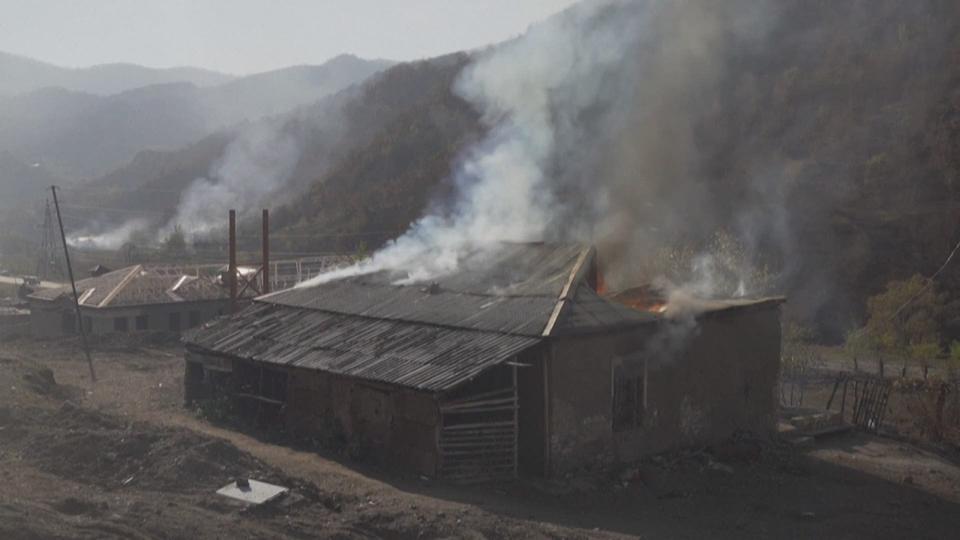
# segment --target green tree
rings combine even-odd
[[[855,371],[859,371],[859,361],[873,355],[876,353],[876,346],[869,333],[863,328],[858,328],[846,332],[843,348],[844,353],[853,361]]]
[[[939,356],[943,351],[938,338],[936,341],[926,341],[911,345],[908,350],[908,357],[921,365],[924,379],[928,377],[931,361]]]
[[[869,298],[867,302],[867,322],[864,330],[869,336],[868,340],[878,355],[879,361],[883,355],[902,360],[904,375],[909,362],[916,362],[926,367],[931,359],[940,353],[940,322],[944,307],[944,298],[936,289],[936,284],[918,274],[908,279],[889,282],[883,292]]]
[[[368,246],[366,242],[361,239],[356,245],[355,251],[353,257],[354,261],[357,262],[364,260],[370,256],[370,251]]]

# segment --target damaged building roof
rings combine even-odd
[[[406,274],[383,272],[341,279],[311,287],[297,288],[260,297],[251,306],[234,315],[213,321],[185,337],[186,345],[194,350],[256,361],[315,369],[429,391],[449,390],[551,336],[602,330],[650,322],[657,317],[603,299],[584,283],[594,263],[595,250],[579,245],[505,244],[496,249],[465,259],[457,271],[429,282],[403,285]]]
[[[595,249],[578,245],[533,244],[505,244],[462,261],[458,270],[429,282],[406,284],[408,274],[386,271],[334,280],[320,285],[286,290],[257,298],[249,307],[233,315],[215,320],[185,336],[186,347],[196,352],[317,370],[434,392],[450,390],[548,338],[629,328],[660,320],[664,317],[598,295],[587,280],[596,269]],[[709,302],[701,307],[711,312],[766,304],[783,300]]]
[[[186,274],[182,269],[166,266],[136,265],[106,273],[100,276],[80,280],[76,284],[81,306],[95,308],[164,304],[189,301],[215,300],[227,298],[227,292],[212,280]],[[70,286],[38,291],[27,297],[35,300],[52,301],[72,297]]]
[[[339,314],[539,337],[555,334],[561,330],[570,332],[614,325],[649,322],[654,316],[605,301],[583,283],[595,257],[595,250],[581,245],[535,244],[504,244],[498,250],[486,251],[464,260],[456,271],[427,283],[400,285],[407,275],[386,271],[337,280],[319,286],[290,289],[257,299],[265,302],[293,307],[321,310]]]

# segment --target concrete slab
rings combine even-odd
[[[218,490],[217,494],[221,495],[252,504],[259,505],[273,500],[287,493],[290,489],[250,479],[247,486],[239,485],[236,481],[229,484]]]

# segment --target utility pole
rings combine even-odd
[[[56,186],[51,186],[51,189],[59,227],[61,239],[63,246],[65,261],[71,285],[76,313],[78,327],[92,382],[96,382],[96,378],[91,355],[88,345],[84,326],[75,282],[63,225],[57,197]]]
[[[271,292],[270,273],[270,258],[269,235],[269,213],[268,209],[262,209],[262,284],[261,294],[267,294]]]

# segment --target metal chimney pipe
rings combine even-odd
[[[228,280],[230,295],[230,312],[236,311],[238,282],[238,276],[236,248],[236,211],[232,209],[229,212],[229,229],[228,252],[229,257],[228,272]]]
[[[268,209],[262,209],[262,280],[263,278],[262,293],[265,294],[271,292],[270,273],[270,257],[269,234],[269,213]]]

